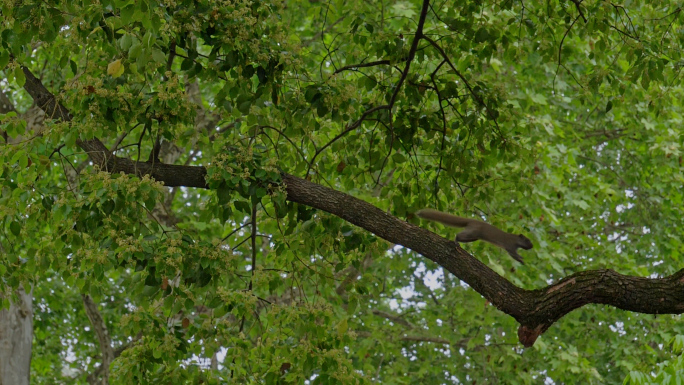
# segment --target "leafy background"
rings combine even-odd
[[[414,1],[73,1],[3,1],[0,46],[1,88],[20,113],[8,112],[1,121],[9,143],[0,147],[2,217],[0,274],[6,307],[12,287],[33,285],[35,317],[31,378],[34,383],[81,383],[99,365],[98,346],[79,294],[90,294],[98,304],[115,346],[125,348],[111,366],[111,383],[253,382],[278,383],[606,383],[655,381],[648,372],[667,378],[681,368],[681,316],[636,314],[594,304],[574,311],[550,328],[530,350],[517,343],[515,320],[496,310],[466,284],[417,254],[388,243],[329,214],[286,202],[277,184],[279,169],[366,200],[391,214],[418,223],[412,212],[425,207],[481,218],[505,230],[528,235],[535,243],[523,267],[489,244],[467,244],[466,249],[520,287],[537,289],[579,270],[607,268],[638,276],[665,276],[680,269],[682,246],[682,46],[681,8],[674,1],[430,2],[415,51],[411,49],[424,5]],[[208,166],[210,190],[164,187],[152,180],[99,172],[75,143],[97,136],[120,156],[146,161],[157,138],[161,138],[162,155],[176,151],[175,163]],[[19,65],[28,66],[74,115],[71,124],[48,119],[33,128],[25,113],[34,103],[22,88],[26,79]],[[449,238],[456,230],[421,223]],[[257,208],[255,238],[251,224],[253,208]]]

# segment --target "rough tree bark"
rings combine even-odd
[[[22,286],[16,291],[17,301],[11,301],[9,309],[0,310],[0,385],[28,385],[30,378],[30,368],[33,334],[32,292],[27,293]]]
[[[19,301],[15,302],[10,297],[10,309],[0,311],[0,385],[17,385],[28,384],[30,379],[30,365],[32,350],[33,328],[32,295],[20,287],[16,293]],[[34,130],[39,131],[42,124],[44,114],[42,110],[33,107],[22,116],[28,122],[26,130]],[[0,89],[0,113],[6,113],[12,111],[16,111],[14,106],[4,92]],[[0,136],[9,143],[17,143],[21,138],[9,139],[5,131],[0,131]]]
[[[322,210],[335,215],[390,242],[408,247],[435,262],[468,284],[500,310],[516,319],[520,324],[518,334],[520,342],[527,347],[532,346],[539,335],[570,311],[590,303],[605,304],[626,310],[650,314],[684,314],[684,269],[668,277],[654,279],[622,275],[610,269],[579,272],[545,288],[534,290],[526,290],[516,286],[470,255],[456,243],[386,213],[374,206],[351,196],[286,173],[281,173],[282,182],[285,186],[288,200]],[[87,152],[93,162],[108,172],[122,172],[139,176],[148,175],[170,187],[180,186],[202,188],[208,188],[205,181],[206,171],[205,167],[173,165],[135,161],[114,156],[98,138],[90,140],[78,140],[77,145]],[[26,77],[25,89],[44,110],[47,117],[70,121],[71,115],[26,67],[22,67]]]

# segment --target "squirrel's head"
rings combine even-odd
[[[533,246],[532,242],[528,238],[521,234],[518,234],[517,246],[523,249],[528,250],[533,248]]]

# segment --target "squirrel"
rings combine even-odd
[[[415,213],[418,217],[442,223],[442,224],[454,227],[465,227],[465,229],[456,235],[455,241],[464,243],[471,242],[478,240],[483,240],[499,247],[507,251],[511,257],[522,264],[524,264],[522,257],[517,252],[517,248],[528,250],[533,248],[533,244],[528,238],[521,234],[517,235],[505,232],[490,224],[473,219],[465,218],[445,213],[431,209],[422,209]]]

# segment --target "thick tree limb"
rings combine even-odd
[[[536,290],[525,290],[514,285],[463,250],[458,244],[392,216],[374,206],[351,196],[288,174],[283,174],[283,181],[287,187],[288,200],[314,207],[338,216],[388,241],[405,246],[434,261],[471,286],[499,309],[515,318],[520,324],[519,339],[526,346],[531,346],[539,335],[545,331],[556,321],[572,310],[591,303],[606,304],[625,310],[651,314],[684,314],[684,269],[669,277],[654,279],[622,275],[612,270],[596,270],[576,273],[547,288]]]
[[[149,175],[158,181],[165,181],[166,186],[172,187],[181,186],[206,188],[205,177],[207,170],[203,167],[169,165],[156,162],[139,162],[113,155],[99,139],[95,138],[91,140],[77,140],[76,144],[88,154],[92,162],[103,170],[113,173],[123,172],[127,174],[133,174],[137,176]],[[54,96],[44,86],[41,81],[34,76],[27,67],[21,66],[26,78],[25,89],[33,98],[36,104],[46,113],[46,117],[64,121],[71,121],[72,117],[68,110],[58,102]]]
[[[570,311],[591,303],[611,305],[620,309],[650,314],[684,314],[684,269],[668,277],[654,279],[622,275],[610,269],[579,272],[563,279],[555,284],[539,290],[525,290],[516,286],[470,255],[454,242],[388,214],[368,203],[344,193],[311,182],[283,172],[282,180],[286,188],[288,200],[319,209],[337,216],[390,242],[410,248],[438,264],[468,284],[500,310],[516,319],[521,325],[518,332],[520,342],[525,346],[532,346],[539,335]],[[87,152],[93,162],[109,172],[123,172],[140,176],[148,175],[170,187],[181,186],[207,188],[205,180],[206,171],[205,167],[171,165],[134,161],[112,155],[100,140],[78,140],[77,145]],[[65,120],[72,120],[68,110],[57,103],[54,97],[27,68],[23,67],[27,80],[24,87],[49,117]]]

